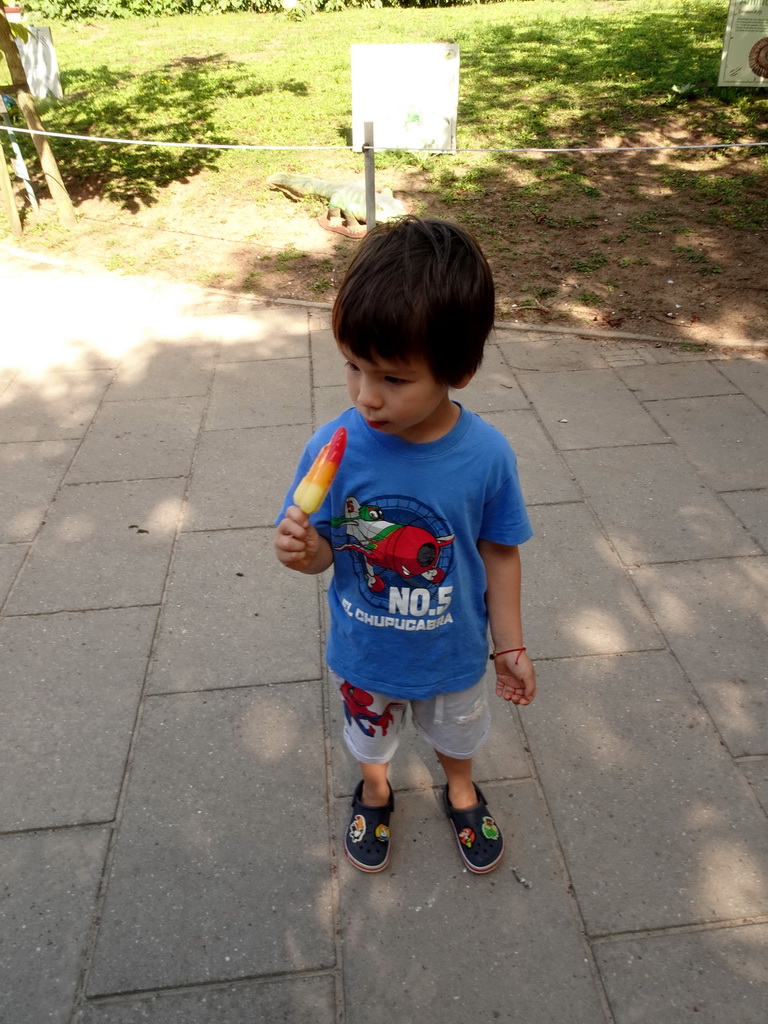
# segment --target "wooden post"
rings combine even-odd
[[[34,99],[30,92],[25,72],[5,15],[0,12],[0,47],[7,61],[14,87],[16,101],[29,129],[34,132],[41,132],[45,130],[38,113]],[[68,193],[60,175],[58,167],[47,137],[43,135],[32,134],[32,138],[52,197],[55,203],[61,223],[66,227],[74,227],[76,223],[75,211]]]
[[[12,233],[17,238],[21,237],[22,233],[22,228],[18,210],[16,206],[11,182],[8,170],[4,150],[0,145],[0,190],[8,216]]]
[[[40,209],[30,179],[28,170],[14,133],[12,129],[12,123],[10,119],[4,97],[0,95],[0,118],[9,131],[2,133],[7,136],[12,154],[11,163],[16,175],[22,182],[29,202],[35,212]]]

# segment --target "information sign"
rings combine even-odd
[[[718,86],[741,86],[768,87],[768,0],[730,0]]]
[[[455,150],[460,58],[458,43],[436,43],[432,44],[357,44],[351,45],[353,148],[361,150],[364,139],[364,123],[369,121],[374,123],[374,146],[435,152]]]

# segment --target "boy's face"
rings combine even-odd
[[[383,360],[372,362],[353,355],[343,344],[338,348],[346,361],[346,381],[349,394],[355,407],[371,428],[414,443],[422,443],[439,439],[451,430],[458,419],[459,410],[449,397],[449,387],[437,381],[427,363],[422,358],[406,362]],[[464,387],[472,377],[468,376],[458,387]]]

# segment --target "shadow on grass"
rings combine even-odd
[[[512,310],[528,307],[531,326],[542,322],[541,315],[571,302],[576,294],[592,305],[600,325],[627,329],[630,313],[617,310],[626,277],[640,275],[652,282],[691,276],[693,286],[723,295],[723,308],[732,303],[759,311],[765,282],[754,279],[751,261],[768,218],[768,168],[765,149],[728,149],[716,157],[707,151],[601,153],[489,154],[486,165],[463,167],[437,160],[429,170],[426,185],[418,171],[411,175],[423,213],[458,220],[476,233],[495,269],[511,277]],[[616,18],[581,16],[531,20],[521,9],[519,22],[483,27],[461,42],[464,80],[458,124],[487,147],[563,147],[658,145],[768,140],[768,94],[763,90],[717,88],[723,15],[710,5],[694,4],[684,17],[632,9]],[[654,310],[650,315],[661,320],[668,314]]]
[[[464,96],[459,113],[460,122],[482,128],[487,119],[500,128],[504,136],[490,145],[589,145],[601,134],[624,134],[647,122],[665,122],[665,110],[682,114],[687,129],[729,136],[721,141],[737,141],[746,132],[761,132],[766,137],[765,115],[768,110],[768,97],[763,90],[717,88],[722,30],[723,14],[708,5],[693,4],[689,14],[660,18],[657,12],[628,11],[619,18],[585,16],[502,25],[488,26],[463,43],[463,69],[471,68],[471,76],[464,75]],[[708,104],[680,102],[686,97],[711,100]],[[509,109],[509,118],[499,117],[498,110]],[[739,109],[725,114],[725,104]]]
[[[237,141],[229,127],[223,129],[216,109],[222,95],[240,98],[276,91],[302,96],[308,94],[308,83],[295,79],[265,85],[255,80],[251,69],[218,53],[204,57],[179,57],[163,66],[139,74],[126,70],[116,70],[103,66],[94,70],[71,69],[61,76],[68,98],[61,104],[43,106],[46,129],[81,135],[209,144],[230,144]],[[108,199],[134,212],[157,201],[159,190],[174,182],[186,182],[204,169],[215,169],[222,151],[187,148],[99,144],[60,139],[54,141],[56,156],[71,197],[76,205],[92,198]]]
[[[475,232],[497,275],[501,314],[517,318],[522,308],[534,327],[548,315],[581,325],[586,316],[604,326],[649,330],[648,318],[669,325],[664,292],[671,278],[683,294],[688,283],[697,302],[688,315],[703,318],[739,308],[755,322],[744,331],[764,333],[760,233],[768,219],[768,150],[735,149],[714,158],[711,151],[580,154],[495,154],[451,157],[382,153],[377,158],[379,186],[386,184],[390,167],[402,171],[398,195],[413,212],[456,220]],[[513,5],[506,25],[477,20],[453,38],[461,44],[463,73],[459,126],[460,144],[493,147],[542,147],[712,141],[768,140],[766,90],[716,88],[724,14],[711,0],[691,0],[684,16],[619,5],[610,19],[603,13],[534,19],[523,4]],[[64,79],[69,99],[46,113],[48,127],[86,134],[219,143],[241,141],[237,107],[221,101],[268,94],[277,118],[283,97],[305,109],[314,102],[309,84],[298,79],[260,82],[258,69],[215,52],[203,57],[180,56],[141,75],[127,69],[70,70]],[[76,203],[96,197],[119,203],[134,213],[156,201],[163,187],[221,167],[222,195],[218,197],[206,181],[185,191],[184,230],[201,235],[213,231],[211,211],[226,197],[256,223],[263,213],[252,201],[263,183],[263,164],[249,166],[247,187],[239,195],[219,151],[86,145],[58,140],[55,149]],[[216,286],[280,295],[279,257],[267,258],[233,240],[236,271],[219,270],[209,252],[199,258]],[[294,262],[297,280],[289,291],[297,297],[327,299],[344,268]],[[342,181],[362,175],[338,168],[348,161],[313,154],[301,162],[301,172]],[[332,120],[341,142],[351,142],[344,104]],[[203,228],[192,226],[199,211]],[[279,139],[300,144],[307,138]]]
[[[768,141],[768,91],[716,87],[720,57],[721,13],[708,5],[694,3],[686,14],[660,18],[657,12],[627,11],[621,18],[577,17],[489,27],[474,37],[465,63],[471,67],[459,116],[460,122],[485,135],[487,146],[572,147],[600,145],[606,135],[630,145],[626,138],[640,131],[656,133],[659,144],[754,141]],[[697,174],[666,175],[665,186],[697,194],[704,203],[728,204],[740,199],[744,217],[733,218],[733,226],[756,231],[768,216],[768,176],[763,166],[754,172],[754,157],[767,153],[764,149],[726,151],[729,172],[749,161],[741,180],[734,185],[702,184]],[[560,201],[574,182],[575,159],[566,154],[535,158],[535,166],[529,155],[499,156],[498,169],[516,166],[534,174],[538,182],[531,191]],[[588,172],[591,179],[609,182],[616,166],[641,173],[657,166],[657,153],[639,153],[593,158]],[[488,121],[495,127],[486,133],[484,126]]]
[[[653,324],[668,326],[672,300],[669,285],[675,282],[674,298],[685,305],[688,324],[706,320],[712,336],[735,334],[760,342],[765,336],[766,281],[759,271],[764,226],[768,219],[768,174],[743,160],[709,160],[704,168],[643,152],[617,155],[560,155],[543,158],[498,158],[489,166],[471,167],[462,174],[445,168],[432,186],[419,191],[420,174],[413,172],[413,191],[423,215],[449,218],[472,230],[488,258],[497,282],[498,311],[503,318],[522,317],[533,329],[551,322],[583,323],[577,307],[590,306],[596,327],[658,333]],[[729,313],[741,327],[724,328]]]

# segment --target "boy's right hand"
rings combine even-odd
[[[322,539],[310,521],[308,515],[295,505],[290,505],[286,511],[286,516],[277,527],[274,541],[275,551],[280,562],[287,567],[299,571],[306,571],[313,566],[318,556]]]
[[[496,692],[498,696],[519,706],[528,706],[536,696],[536,671],[533,663],[524,650],[507,652],[495,656],[494,663],[496,675]]]

